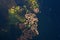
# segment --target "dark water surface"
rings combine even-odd
[[[39,24],[39,28],[38,29],[39,29],[39,33],[41,34],[39,36],[37,36],[37,38],[34,38],[34,40],[60,40],[60,14],[59,13],[60,13],[60,1],[57,0],[39,0],[39,3],[40,3],[40,10],[41,10],[41,13],[37,14],[38,19],[39,18],[39,21],[38,24]],[[17,37],[15,36],[16,35],[16,32],[15,31],[16,29],[14,29],[13,27],[10,30],[13,30],[13,31],[10,31],[10,33],[8,32],[8,33],[4,33],[4,35],[0,35],[0,37],[2,40],[16,40],[15,38]],[[6,11],[7,9],[4,10],[3,11],[4,7],[3,8],[0,8],[0,24],[2,25],[0,27],[3,26],[2,28],[4,28],[4,26],[6,24],[7,20],[5,20],[5,17],[3,16],[3,13],[6,13],[8,16],[7,11]],[[18,3],[18,5],[21,5],[16,1]],[[0,34],[2,34],[1,32]],[[6,39],[7,37],[8,39]],[[2,37],[5,36],[5,37]],[[23,4],[23,3],[22,3]],[[20,32],[19,32],[20,33]],[[20,35],[20,34],[19,34]]]

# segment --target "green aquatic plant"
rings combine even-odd
[[[38,28],[38,24],[37,23],[38,22],[38,19],[36,15],[36,13],[38,13],[39,12],[39,5],[38,5],[37,0],[24,0],[27,1],[28,4],[27,5],[26,4],[22,6],[17,6],[17,5],[13,6],[12,7],[8,9],[8,12],[9,12],[9,23],[11,25],[12,23],[14,25],[18,24],[19,26],[18,27],[22,30],[23,34],[20,36],[20,38],[18,38],[18,40],[27,40],[27,38],[31,39],[29,37],[31,35],[32,38],[34,33],[34,35],[39,35],[39,33],[37,29]],[[24,14],[24,15],[20,15],[20,14]],[[24,27],[23,27],[23,24],[24,24]],[[32,34],[29,34],[29,33],[32,33]],[[23,30],[23,28],[25,29]],[[25,38],[25,37],[27,37]],[[24,13],[23,12],[24,12]],[[25,33],[26,33],[26,34]],[[29,34],[29,35],[28,35]]]
[[[11,7],[13,8],[9,9],[9,14],[10,22],[9,20],[10,24],[14,23],[14,24],[18,22],[25,22],[26,19],[23,17],[21,16],[23,15],[17,15],[21,12],[18,13],[18,12],[20,8],[21,7],[17,6],[15,7]]]

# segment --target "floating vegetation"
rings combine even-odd
[[[13,6],[10,10],[9,8],[9,13],[10,13],[14,14],[15,12],[15,10]]]
[[[19,38],[17,38],[17,40],[27,40],[30,39],[30,40],[34,38],[31,37],[39,35],[39,32],[38,32],[38,18],[37,18],[36,13],[39,13],[39,6],[37,0],[25,0],[25,3],[27,2],[28,4],[26,4],[22,6],[16,4],[15,1],[13,0],[12,3],[8,5],[8,7],[9,9],[8,9],[8,12],[9,12],[9,25],[15,25],[20,28],[19,29],[21,29],[22,30],[22,35]],[[20,14],[24,14],[24,15],[20,15]],[[15,4],[14,6],[13,4]],[[14,1],[14,3],[13,2]],[[11,6],[9,7],[9,6]],[[25,12],[23,13],[23,12]],[[18,26],[17,26],[18,25]]]
[[[26,14],[25,16],[27,20],[25,23],[25,24],[32,25],[30,27],[32,31],[36,31],[37,36],[39,34],[37,30],[37,25],[38,19],[34,13],[28,13],[30,14]]]

